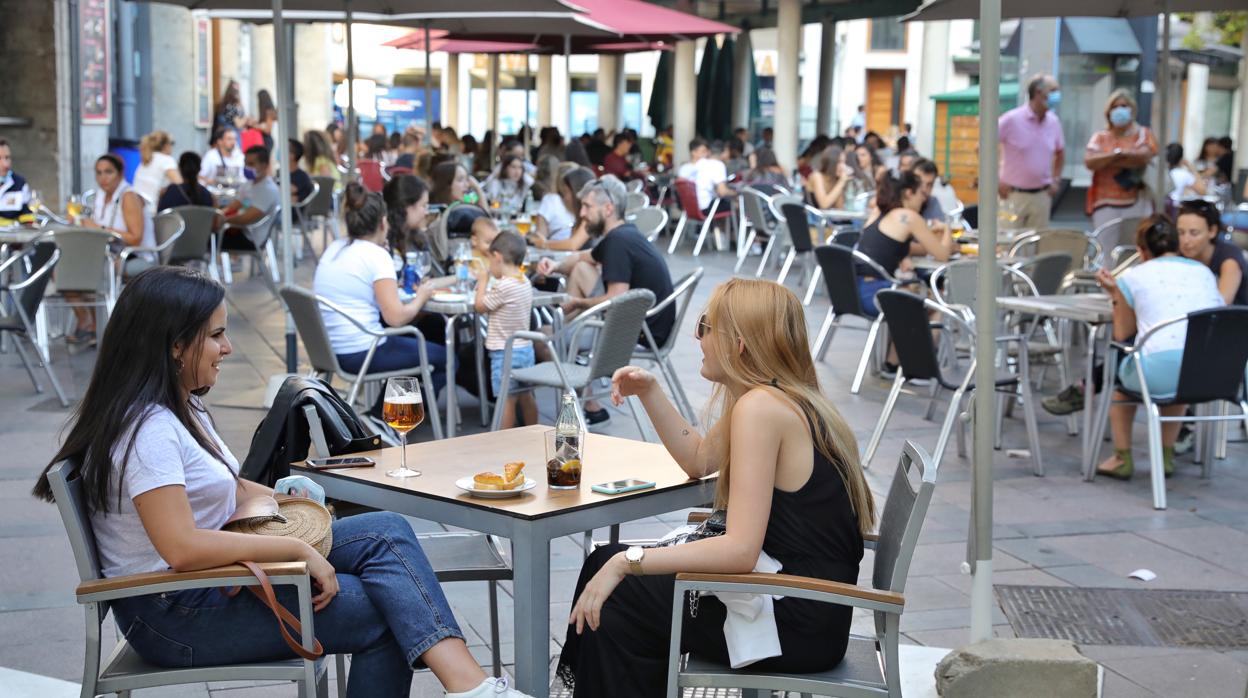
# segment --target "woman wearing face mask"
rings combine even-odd
[[[1149,197],[1142,195],[1145,187],[1145,167],[1158,152],[1157,141],[1149,129],[1136,123],[1137,104],[1126,89],[1117,89],[1110,95],[1105,112],[1109,128],[1093,134],[1086,148],[1085,164],[1093,173],[1092,184],[1087,193],[1086,211],[1091,217],[1094,229],[1115,218],[1143,218],[1153,214],[1153,205]]]

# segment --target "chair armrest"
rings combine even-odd
[[[875,550],[878,545],[878,541],[879,537],[877,533],[868,533],[863,535],[864,547],[868,549]]]
[[[100,579],[82,583],[76,589],[75,594],[79,603],[88,603],[178,590],[249,585],[255,585],[259,583],[247,568],[241,565],[234,564],[225,566],[187,572],[163,571]],[[273,584],[292,583],[281,578],[306,577],[308,573],[306,562],[279,562],[257,563],[258,567],[268,575]]]
[[[719,592],[731,592],[790,596],[823,602],[900,613],[904,608],[904,595],[898,593],[865,588],[854,585],[820,579],[782,574],[754,573],[738,574],[680,573],[675,577],[679,586],[684,588]]]
[[[866,265],[872,269],[881,279],[889,281],[895,284],[897,283],[896,278],[885,270],[874,260],[854,247],[853,252],[853,256],[855,261]]]
[[[696,510],[689,513],[687,519],[687,524],[698,524],[708,519],[713,512],[709,510]]]

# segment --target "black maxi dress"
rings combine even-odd
[[[645,698],[665,696],[675,575],[625,576],[601,609],[599,630],[577,635],[574,624],[569,626],[557,673],[577,698]],[[810,478],[797,492],[774,491],[763,550],[782,563],[782,573],[856,584],[864,545],[845,484],[834,465],[816,449]],[[749,665],[762,671],[813,672],[831,669],[842,660],[847,646],[852,616],[851,607],[786,597],[776,601],[774,605],[782,655]],[[727,609],[716,597],[700,597],[693,615],[687,597],[681,605],[684,616],[681,650],[727,665],[728,655],[723,629]],[[586,584],[612,556],[626,548],[621,545],[606,545],[589,556],[581,571],[574,596],[578,599]]]

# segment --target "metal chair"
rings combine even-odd
[[[1147,413],[1150,471],[1154,508],[1160,510],[1167,507],[1161,436],[1163,422],[1199,422],[1243,421],[1248,413],[1248,392],[1245,385],[1245,369],[1248,364],[1248,307],[1230,306],[1198,311],[1160,323],[1129,346],[1115,342],[1106,363],[1105,391],[1094,420],[1093,444],[1102,444],[1107,415],[1116,378],[1117,351],[1133,362],[1140,381],[1140,392],[1136,395],[1118,387],[1133,402],[1144,403]],[[1187,324],[1182,358],[1175,395],[1167,398],[1151,395],[1144,377],[1143,363],[1149,340],[1163,331],[1183,323]],[[1161,416],[1159,407],[1171,405],[1195,405],[1220,401],[1235,403],[1243,411],[1237,415],[1216,414],[1191,416]],[[1210,477],[1212,468],[1212,454],[1204,453],[1202,477]],[[1090,481],[1095,474],[1097,455],[1086,463],[1085,479]]]
[[[292,212],[298,225],[302,243],[294,251],[296,260],[302,260],[305,247],[314,258],[316,253],[311,241],[308,227],[311,216],[307,215],[307,210],[319,195],[320,185],[314,179],[312,191],[302,200],[292,205]]]
[[[22,344],[23,337],[34,349],[36,355],[44,369],[62,407],[68,407],[69,403],[50,365],[50,356],[46,346],[41,346],[36,338],[35,317],[42,302],[51,275],[59,260],[61,253],[52,241],[44,241],[33,244],[24,254],[12,256],[0,265],[0,279],[16,264],[29,264],[30,272],[22,281],[7,285],[0,285],[0,298],[7,292],[14,314],[5,314],[6,304],[0,304],[0,334],[9,333],[15,335],[14,346],[37,392],[42,394],[43,390],[35,374],[28,355]]]
[[[384,164],[381,161],[369,159],[359,159],[356,164],[360,179],[361,184],[371,192],[379,193],[383,190],[386,180]]]
[[[352,384],[346,400],[353,406],[362,386],[395,377],[408,376],[415,370],[419,370],[423,387],[426,391],[427,413],[432,421],[434,437],[441,440],[443,434],[436,396],[433,391],[432,371],[424,345],[424,335],[414,326],[386,328],[379,334],[369,330],[362,322],[331,302],[306,289],[288,285],[281,289],[280,298],[290,312],[301,340],[308,355],[313,373],[332,383],[333,376],[338,376]],[[372,336],[373,340],[358,374],[351,374],[342,369],[339,364],[324,323],[323,311],[335,312],[348,320],[361,331]],[[413,336],[420,340],[419,363],[403,370],[369,373],[368,369],[378,346],[385,337],[403,335]]]
[[[932,334],[932,329],[939,329],[943,338],[957,325],[973,340],[975,330],[962,314],[946,306],[903,291],[883,290],[875,296],[894,341],[899,363],[893,385],[863,457],[863,467],[869,467],[902,388],[910,380],[929,380],[933,387],[932,401],[928,411],[929,419],[942,388],[953,391],[933,455],[933,462],[938,468],[956,418],[961,414],[963,397],[977,389],[974,384],[976,359],[972,340],[971,344],[972,354],[965,375],[956,381],[947,374]],[[1035,475],[1043,477],[1044,471],[1033,403],[1028,379],[1029,368],[1026,350],[1018,352],[1019,372],[998,371],[993,386],[993,391],[1010,395],[1020,394],[1023,402],[1024,414]],[[997,343],[1023,344],[1022,336],[997,336]],[[965,455],[963,429],[958,429],[959,455]],[[929,320],[929,310],[940,314],[941,322],[934,325]],[[956,356],[948,356],[951,362],[956,363]]]
[[[317,176],[312,178],[318,187],[317,192],[304,211],[307,218],[318,223],[322,231],[322,249],[327,246],[331,233],[335,240],[341,236],[338,223],[335,189],[336,181],[333,177],[325,176]]]
[[[655,304],[654,293],[642,288],[626,291],[585,311],[563,329],[568,339],[568,354],[561,360],[553,339],[542,332],[526,331],[516,332],[508,339],[504,349],[503,372],[497,404],[504,404],[512,390],[510,383],[513,379],[519,383],[518,391],[531,391],[545,387],[578,393],[582,401],[601,396],[592,391],[592,383],[599,378],[609,378],[618,369],[629,364],[642,334],[648,312]],[[525,339],[550,346],[553,360],[522,369],[511,369],[511,356],[516,339]],[[587,328],[597,329],[588,365],[575,364],[580,332]],[[490,430],[496,431],[500,428],[503,410],[495,409]],[[645,427],[631,400],[629,405],[639,429],[645,434]]]
[[[781,215],[782,224],[786,227],[791,246],[786,256],[776,282],[783,285],[788,273],[796,259],[800,256],[803,268],[803,276],[801,282],[813,289],[815,281],[813,267],[813,251],[815,244],[812,237],[808,214],[811,212],[805,204],[785,203],[779,206]],[[812,295],[809,289],[804,299],[804,304],[809,304]],[[822,217],[819,230],[823,233]]]
[[[652,362],[658,367],[670,390],[682,415],[693,425],[697,425],[696,413],[685,392],[670,357],[680,335],[679,328],[683,326],[683,321],[693,297],[697,286],[704,274],[704,268],[698,267],[677,282],[672,293],[645,313],[647,319],[657,316],[673,303],[677,303],[676,318],[673,328],[662,346],[657,345],[648,325],[643,323],[643,331],[646,341],[644,345],[636,350],[633,355],[634,360],[642,360]]]
[[[1055,295],[1059,293],[1067,276],[1072,269],[1074,264],[1072,256],[1066,251],[1055,251],[1040,254],[1012,265],[1017,269],[1029,277],[1039,295]]]
[[[251,259],[253,263],[253,273],[259,273],[264,283],[276,299],[280,301],[278,267],[273,242],[273,229],[280,226],[281,205],[279,204],[269,213],[244,228],[243,238],[246,242],[246,248],[224,249],[223,241],[224,230],[218,233],[218,249],[222,249],[224,256],[237,255]],[[228,262],[223,260],[223,273],[229,278]]]
[[[626,182],[626,190],[630,193],[639,193],[644,191],[645,181],[639,178],[635,178]]]
[[[872,352],[875,348],[883,320],[882,315],[869,316],[863,308],[858,286],[857,263],[865,264],[879,278],[889,281],[894,289],[898,282],[873,260],[862,252],[836,243],[816,247],[813,253],[822,271],[831,305],[819,330],[812,349],[816,361],[822,361],[838,328],[845,327],[852,329],[867,329],[868,333],[851,388],[852,395],[859,392]],[[845,326],[842,320],[847,317],[859,317],[870,324],[867,328]]]
[[[743,265],[753,245],[760,234],[768,237],[755,277],[760,277],[776,241],[778,222],[767,213],[771,206],[771,196],[753,187],[747,187],[740,189],[740,199],[748,232],[744,242],[738,252],[738,258],[733,270],[736,274]]]
[[[102,313],[103,317],[97,319],[97,340],[100,336],[117,297],[117,282],[110,245],[120,239],[116,234],[102,230],[70,227],[53,229],[52,238],[61,253],[54,280],[55,293],[60,297],[48,302],[48,307],[66,308],[81,307],[95,308],[97,315]],[[66,293],[81,294],[81,299],[69,300],[64,297]]]
[[[652,244],[667,227],[669,220],[669,214],[662,208],[650,206],[645,206],[634,210],[625,216],[625,220],[634,224],[638,229]]]
[[[82,696],[116,693],[125,696],[137,689],[218,681],[293,681],[298,684],[300,696],[324,695],[327,687],[326,662],[322,660],[290,659],[228,665],[181,668],[158,667],[143,660],[123,637],[106,660],[101,655],[101,628],[112,601],[130,597],[195,589],[225,588],[257,585],[258,581],[245,566],[231,565],[187,573],[168,571],[103,578],[91,520],[76,462],[62,461],[52,466],[48,473],[49,482],[72,548],[80,580],[75,593],[78,603],[83,606],[86,618],[86,636],[82,688]],[[304,562],[257,563],[274,586],[287,585],[296,587],[299,601],[297,616],[302,626],[302,646],[310,651],[314,646],[314,622],[311,581]]]
[[[649,199],[643,192],[637,191],[629,191],[626,197],[625,213],[627,214],[643,207],[649,205]]]
[[[1071,229],[1056,229],[1051,228],[1038,230],[1020,236],[1014,241],[1009,250],[1009,256],[1015,258],[1032,257],[1054,252],[1066,252],[1073,261],[1077,261],[1082,269],[1091,268],[1101,256],[1103,251],[1099,242],[1083,231]]]
[[[185,224],[184,232],[177,239],[169,251],[167,264],[199,263],[204,265],[211,278],[220,281],[220,273],[218,267],[220,258],[217,247],[217,238],[215,234],[218,214],[211,206],[179,206],[162,212],[162,214],[172,212],[181,217]]]
[[[1097,266],[1114,266],[1123,249],[1135,250],[1135,232],[1143,218],[1116,218],[1107,222],[1092,232],[1091,237],[1101,246],[1101,254],[1097,261]]]
[[[123,281],[147,269],[168,263],[173,247],[185,230],[186,224],[182,217],[170,212],[162,212],[155,216],[153,222],[156,247],[133,246],[124,248],[118,255],[119,264]],[[156,261],[137,256],[145,253],[155,255]]]
[[[668,249],[669,255],[675,252],[687,222],[702,223],[694,249],[694,257],[699,255],[707,235],[716,221],[729,221],[733,218],[729,207],[725,206],[723,199],[717,196],[712,202],[708,212],[704,213],[698,204],[695,181],[689,179],[677,178],[674,185],[681,210],[681,214]]]
[[[741,575],[682,573],[676,575],[668,669],[667,697],[674,698],[685,688],[721,688],[738,687],[750,691],[775,691],[859,698],[875,696],[901,698],[899,626],[905,603],[904,593],[912,558],[936,483],[938,464],[913,442],[906,441],[880,517],[878,536],[864,535],[864,546],[875,549],[871,587],[781,574],[752,573]],[[875,632],[870,636],[850,635],[843,660],[830,671],[806,674],[751,671],[749,667],[737,671],[692,655],[681,664],[680,643],[685,593],[700,591],[769,594],[839,604],[872,611]]]

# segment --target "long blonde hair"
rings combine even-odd
[[[729,383],[752,387],[775,386],[797,404],[810,426],[815,448],[831,462],[843,481],[862,533],[874,531],[875,505],[860,464],[856,439],[848,424],[821,391],[810,351],[803,308],[799,300],[789,289],[770,281],[734,278],[717,287],[709,298],[706,314],[715,350]],[[717,407],[725,438],[716,493],[716,508],[726,508],[730,481],[730,428],[735,399],[723,384],[716,384],[711,398],[711,410]],[[744,351],[738,351],[738,342],[744,343]]]
[[[163,151],[172,141],[171,137],[167,132],[160,130],[156,130],[143,136],[140,141],[139,147],[141,158],[141,162],[145,165],[150,163],[154,153]]]

